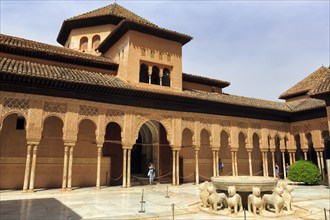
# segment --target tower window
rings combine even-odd
[[[148,83],[149,83],[148,67],[147,65],[143,64],[141,64],[140,67],[140,71],[139,82]]]
[[[170,87],[170,71],[166,68],[164,68],[163,71],[162,84],[163,86],[167,86]]]
[[[82,37],[80,40],[80,45],[79,49],[84,52],[88,49],[88,38],[86,37]]]
[[[95,51],[97,49],[100,44],[100,36],[98,35],[94,35],[92,39],[92,47]]]
[[[152,71],[151,80],[151,84],[161,85],[160,84],[159,69],[157,66],[153,66]]]

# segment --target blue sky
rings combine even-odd
[[[232,84],[223,91],[227,93],[250,97],[272,100],[277,100],[279,95],[323,65],[328,67],[330,63],[329,33],[330,7],[328,0],[320,1],[219,1],[187,1],[174,0],[170,1],[140,1],[136,0],[116,2],[152,22],[162,27],[191,35],[194,39],[183,47],[183,72],[229,81]],[[68,18],[114,3],[114,1],[96,0],[92,1],[86,0],[63,0],[53,1],[41,0],[37,1],[29,0],[1,0],[1,33],[25,38],[50,44],[59,45],[56,41],[57,36],[63,21]]]

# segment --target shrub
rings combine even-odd
[[[303,160],[299,160],[290,166],[288,174],[288,179],[295,182],[303,182],[306,184],[316,184],[320,181],[320,177],[321,177],[319,169],[316,165],[309,161]]]

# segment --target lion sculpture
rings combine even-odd
[[[223,193],[219,193],[219,195],[216,191],[216,189],[212,183],[207,189],[209,193],[208,201],[208,205],[209,203],[213,212],[217,211],[218,207],[219,204],[220,206],[220,210],[223,207],[225,207],[227,202],[227,196]]]
[[[248,197],[248,211],[251,212],[251,207],[252,205],[253,214],[256,215],[258,210],[260,215],[262,214],[263,206],[262,198],[261,197],[260,192],[260,188],[256,187],[253,187],[252,190],[252,195],[251,193]]]
[[[269,205],[273,205],[275,208],[275,214],[277,215],[283,211],[284,204],[284,200],[281,195],[283,194],[283,188],[281,187],[275,187],[272,194],[267,194],[263,195],[262,199],[263,205],[263,206],[266,210],[267,207],[269,210]]]
[[[242,211],[243,207],[242,206],[242,199],[240,195],[236,193],[236,187],[234,186],[229,186],[228,189],[228,196],[227,200],[228,210],[228,214],[231,214],[232,212],[232,208],[234,208],[234,213],[236,214],[239,212],[237,211]]]
[[[210,183],[207,181],[203,182],[203,183],[199,185],[199,188],[201,192],[200,193],[200,198],[202,202],[202,206],[205,208],[207,207],[208,197],[209,197],[209,193],[207,189],[209,187]]]

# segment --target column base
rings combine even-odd
[[[34,193],[35,192],[34,189],[29,189],[28,192],[30,193]]]
[[[100,187],[96,187],[96,190],[100,190],[102,188]]]
[[[23,193],[27,193],[29,191],[27,189],[23,189],[22,192]]]

